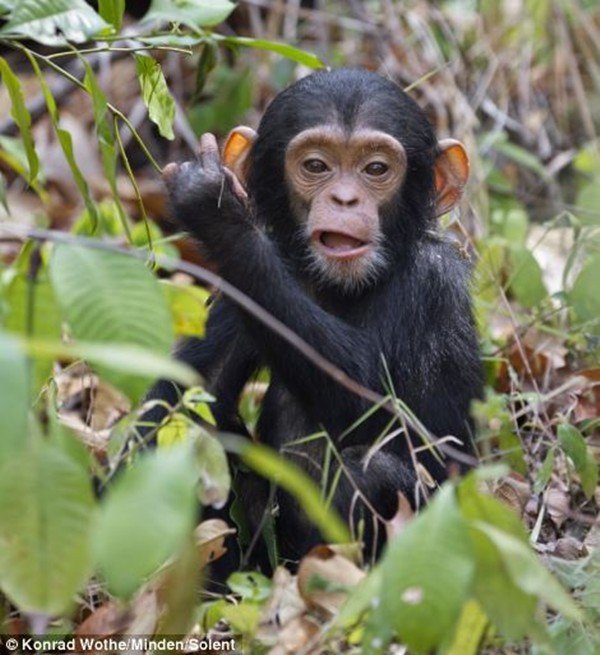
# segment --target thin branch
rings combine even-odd
[[[324,357],[312,346],[297,335],[294,331],[241,291],[216,274],[198,265],[142,250],[134,250],[109,242],[72,235],[58,231],[25,228],[14,224],[0,225],[0,230],[23,238],[38,241],[49,241],[107,251],[116,252],[143,260],[149,260],[154,264],[166,270],[184,272],[196,279],[215,288],[301,353],[310,362],[350,392],[370,402],[380,405],[383,409],[405,421],[414,429],[423,432],[422,424],[403,412],[395,403],[351,378],[342,370]],[[468,466],[475,466],[477,462],[476,458],[440,441],[439,451]],[[426,430],[427,438],[438,446],[438,439]]]

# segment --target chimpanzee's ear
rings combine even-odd
[[[438,142],[439,153],[436,159],[434,166],[436,197],[436,216],[440,216],[446,213],[456,206],[461,197],[469,175],[469,160],[464,147],[460,142],[452,139],[445,139]]]
[[[256,137],[256,133],[252,128],[245,126],[238,126],[230,132],[224,145],[222,159],[223,163],[228,169],[232,171],[243,185],[247,184],[248,166],[249,159],[248,157],[251,147]]]

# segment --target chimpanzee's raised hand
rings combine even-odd
[[[248,226],[246,203],[247,195],[243,187],[233,172],[222,165],[216,138],[210,132],[201,136],[198,158],[181,164],[171,163],[164,168],[163,173],[169,196],[173,218],[189,231],[205,245],[211,255],[217,257],[225,235],[231,239],[231,230],[243,232]]]

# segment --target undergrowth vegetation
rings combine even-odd
[[[234,638],[240,653],[517,653],[591,655],[600,651],[600,527],[598,523],[600,275],[600,9],[594,0],[344,2],[298,3],[153,0],[147,13],[139,12],[140,3],[100,0],[95,8],[81,0],[0,0],[0,498],[0,638],[31,633],[53,639],[137,635],[202,635],[218,644]],[[299,76],[324,65],[360,65],[401,83],[427,109],[439,135],[462,139],[472,158],[472,179],[461,211],[441,221],[474,266],[473,292],[486,375],[486,398],[473,406],[481,468],[445,484],[416,518],[400,499],[398,514],[387,526],[389,545],[379,562],[362,562],[348,529],[328,505],[331,490],[310,480],[281,454],[236,436],[216,434],[209,395],[195,371],[169,358],[176,337],[203,334],[211,289],[221,285],[183,235],[172,232],[160,179],[161,164],[186,156],[206,129],[223,135],[243,118],[252,124],[273,95]],[[243,552],[256,545],[234,503],[230,522],[198,519],[198,506],[223,506],[232,488],[226,453],[235,453],[249,468],[294,494],[325,542],[302,558],[295,576],[279,566],[271,579],[243,568],[229,577],[226,588],[206,591],[209,564],[238,542]],[[159,447],[149,454],[133,428],[146,389],[158,377],[170,378],[189,388],[157,432]],[[245,389],[240,410],[251,433],[269,375],[265,370]],[[390,393],[392,432],[409,411]],[[272,565],[280,564],[267,520],[263,529]],[[326,434],[305,437],[326,440],[332,460],[337,450]]]

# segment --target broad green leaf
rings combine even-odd
[[[172,316],[175,334],[179,336],[191,336],[200,337],[204,336],[208,310],[207,302],[211,294],[207,290],[197,286],[176,284],[170,281],[161,281],[160,285],[165,294]]]
[[[17,3],[18,5],[19,0],[0,0],[0,14],[4,14],[9,12],[13,10],[16,5]]]
[[[170,23],[180,23],[196,31],[201,28],[216,25],[224,21],[231,13],[235,9],[235,5],[227,0],[152,0],[148,13],[142,18],[144,22],[153,20]]]
[[[133,467],[123,472],[109,491],[102,506],[94,541],[97,561],[111,591],[120,597],[128,597],[135,592],[145,579],[149,576],[182,546],[191,533],[194,525],[196,510],[196,488],[197,472],[190,446],[180,446],[156,451],[139,458]]]
[[[42,185],[44,181],[44,172],[42,162],[39,162],[39,169],[35,181],[30,181],[29,164],[27,154],[23,140],[18,137],[10,137],[0,135],[0,158],[5,164],[28,182],[32,189],[40,198],[43,202],[47,200],[47,195],[45,190]]]
[[[245,601],[243,601],[238,604],[224,603],[221,607],[221,617],[231,625],[232,629],[241,634],[249,635],[254,634],[260,622],[262,608],[257,604]]]
[[[509,250],[511,269],[511,275],[509,283],[509,287],[512,292],[520,304],[526,308],[530,308],[534,307],[547,297],[548,294],[543,281],[541,268],[532,253],[525,246],[511,246]]]
[[[587,446],[584,438],[577,428],[569,424],[563,423],[558,426],[557,431],[558,438],[562,449],[571,459],[577,471],[582,470],[585,466],[587,458]]]
[[[522,638],[530,629],[537,605],[537,600],[535,596],[520,589],[513,581],[496,547],[484,534],[470,526],[476,565],[473,594],[489,618],[504,636],[513,639]],[[478,521],[495,526],[527,545],[527,535],[518,517],[492,496],[478,492],[478,475],[472,474],[465,478],[459,486],[459,503],[464,517],[472,523]]]
[[[136,68],[144,102],[148,110],[150,119],[157,125],[160,133],[163,137],[172,140],[174,136],[172,127],[175,115],[175,104],[167,85],[160,64],[150,56],[135,54]]]
[[[192,103],[199,101],[207,79],[210,73],[215,67],[218,61],[218,46],[214,40],[207,40],[204,44],[197,66],[195,87],[192,100]]]
[[[50,265],[50,275],[57,297],[63,306],[76,338],[83,340],[137,345],[161,353],[168,353],[172,340],[169,312],[161,292],[153,275],[140,260],[123,254],[78,246],[58,245],[53,252]]]
[[[238,454],[247,465],[262,476],[272,481],[296,498],[303,510],[311,521],[319,529],[326,541],[338,543],[345,543],[351,540],[346,526],[332,508],[325,505],[320,492],[312,479],[298,466],[264,445],[230,435],[222,435],[222,441],[226,449]]]
[[[0,204],[8,216],[10,214],[10,210],[7,202],[7,198],[6,179],[4,174],[0,173]]]
[[[480,650],[481,643],[489,621],[479,604],[473,600],[469,600],[463,607],[456,629],[454,637],[450,646],[447,650],[444,650],[444,655],[477,655]]]
[[[598,280],[600,280],[600,256],[596,255],[587,262],[578,275],[572,287],[567,295],[575,313],[576,318],[581,322],[590,322],[590,330],[596,334],[600,334],[600,295],[598,292]]]
[[[72,176],[83,199],[87,210],[97,224],[97,210],[90,193],[89,187],[75,160],[72,137],[70,133],[61,127],[60,120],[60,115],[54,98],[45,77],[41,71],[36,59],[30,55],[29,60],[38,78],[55,132],[66,160],[69,166]]]
[[[244,600],[260,603],[268,599],[273,585],[270,579],[260,573],[255,571],[243,572],[238,571],[231,574],[227,579],[227,584],[233,593],[237,594]]]
[[[286,44],[267,40],[246,37],[230,36],[222,37],[218,34],[213,36],[220,42],[230,46],[240,46],[269,51],[283,56],[293,61],[314,69],[324,68],[324,65],[320,58],[313,54]]]
[[[228,460],[223,447],[217,438],[198,426],[196,431],[194,449],[197,464],[200,474],[200,499],[203,505],[212,506],[218,509],[222,508],[227,501],[231,485],[231,479]]]
[[[62,334],[62,319],[61,312],[48,277],[48,271],[45,261],[46,246],[38,251],[38,246],[33,242],[29,242],[24,245],[16,261],[2,279],[5,304],[5,312],[4,325],[7,330],[21,336],[38,339],[60,339]],[[41,356],[33,359],[32,391],[37,394],[51,374],[54,358]],[[35,272],[35,280],[29,278],[32,265]]]
[[[195,105],[189,112],[190,123],[196,133],[200,134],[207,131],[227,132],[240,122],[243,116],[251,106],[255,87],[251,70],[247,68],[235,70],[224,67],[218,67],[210,78],[207,90],[212,95],[210,101]]]
[[[10,600],[23,612],[54,615],[64,613],[72,603],[74,594],[83,587],[91,571],[91,524],[93,516],[94,501],[87,472],[76,464],[70,457],[49,442],[38,441],[26,455],[4,463],[0,472],[0,585]]]
[[[14,338],[0,331],[0,466],[7,462],[13,461],[13,454],[24,448],[27,438],[27,419],[29,404],[29,386],[28,369],[25,355],[18,341]]]
[[[198,374],[191,367],[168,356],[139,346],[115,343],[92,343],[80,341],[70,346],[59,342],[29,341],[24,343],[25,350],[32,357],[50,357],[71,360],[84,359],[95,365],[109,379],[130,392],[130,397],[138,398],[149,382],[162,378],[166,378],[185,386],[199,384]],[[132,375],[146,381],[141,388],[129,379]]]
[[[125,7],[125,0],[99,0],[98,5],[100,16],[108,23],[112,24],[117,31],[119,31],[122,25],[123,18]]]
[[[600,169],[595,175],[579,192],[575,204],[575,213],[584,225],[592,225],[596,226],[600,225]]]
[[[530,594],[542,600],[555,610],[574,620],[581,618],[580,612],[572,599],[551,574],[540,562],[527,543],[525,543],[512,535],[492,525],[479,521],[475,521],[472,526],[485,535],[493,544],[497,550],[503,565],[510,576],[513,583],[526,594]]]
[[[534,493],[540,493],[544,490],[550,479],[552,473],[554,462],[555,452],[554,448],[550,448],[547,453],[541,466],[537,473],[533,488]]]
[[[54,290],[74,335],[77,340],[111,343],[117,346],[132,345],[161,354],[167,355],[173,339],[170,316],[165,300],[152,274],[140,260],[122,254],[73,246],[62,245],[55,247],[50,264],[50,274]],[[109,370],[102,371],[108,380],[121,387],[130,385],[131,381],[116,373],[111,374]],[[137,388],[141,394],[143,389]]]
[[[583,491],[588,499],[592,497],[596,489],[598,481],[598,466],[592,453],[588,450],[586,442],[583,436],[579,430],[573,426],[568,424],[560,424],[557,431],[560,445],[563,450],[572,460],[581,483]]]
[[[66,40],[78,43],[87,41],[101,32],[108,33],[110,29],[109,25],[83,0],[21,0],[16,6],[8,22],[0,31],[5,34],[20,34],[40,43],[50,46],[64,44]]]
[[[165,448],[188,442],[194,432],[195,424],[184,414],[180,412],[174,412],[165,423],[161,425],[157,432],[157,443],[160,448]]]
[[[84,84],[92,100],[95,122],[104,173],[109,184],[119,219],[125,234],[129,232],[128,220],[122,205],[119,191],[117,187],[116,170],[116,153],[115,140],[112,129],[107,119],[108,103],[105,95],[101,88],[91,67],[88,62],[84,61],[85,71]],[[101,217],[93,214],[92,219]]]
[[[0,56],[0,71],[4,85],[6,86],[11,102],[11,115],[15,121],[19,128],[21,136],[27,157],[29,172],[28,180],[31,185],[34,182],[39,171],[39,163],[31,130],[31,116],[26,106],[18,77],[12,71],[4,58]]]
[[[493,210],[490,220],[495,232],[503,237],[512,245],[521,245],[525,243],[527,235],[529,223],[527,213],[522,207],[504,210],[500,209]]]
[[[455,497],[455,489],[450,483],[439,490],[428,508],[409,524],[404,531],[391,542],[382,564],[383,583],[376,613],[380,618],[380,622],[393,627],[401,641],[416,653],[428,653],[451,637],[463,606],[468,598],[475,568],[468,527],[461,515]]]

